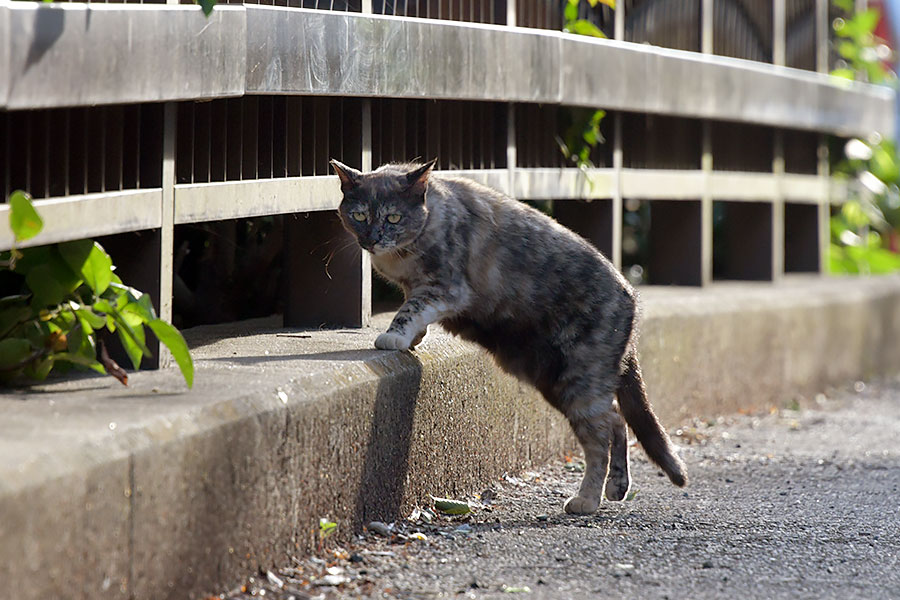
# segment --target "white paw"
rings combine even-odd
[[[377,349],[388,350],[408,350],[410,347],[410,340],[399,334],[389,331],[379,335],[375,341],[375,346]]]
[[[575,496],[566,500],[564,507],[565,512],[571,514],[590,514],[596,511],[599,506],[599,500],[593,500],[579,496]]]

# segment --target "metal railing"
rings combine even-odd
[[[0,73],[0,190],[26,189],[34,196],[48,226],[30,245],[103,235],[124,275],[153,294],[164,318],[172,319],[173,279],[179,288],[183,228],[261,216],[278,218],[280,307],[289,325],[365,324],[371,311],[368,257],[350,248],[333,254],[333,240],[344,235],[333,214],[341,195],[326,163],[331,156],[365,170],[387,161],[439,156],[439,166],[487,183],[524,200],[554,200],[555,216],[590,239],[622,268],[640,264],[649,283],[702,285],[716,278],[778,279],[786,272],[822,269],[830,207],[842,190],[828,178],[825,138],[894,131],[892,91],[827,77],[829,13],[826,0],[695,0],[686,2],[620,1],[619,11],[582,6],[580,14],[617,39],[599,40],[559,33],[563,2],[481,0],[333,1],[310,0],[218,6],[208,20],[193,6],[0,2]],[[593,169],[581,170],[566,162],[556,145],[567,107],[605,108],[605,143],[592,151]],[[10,247],[10,234],[0,232],[0,245]]]

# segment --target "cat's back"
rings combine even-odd
[[[541,301],[567,301],[572,295],[585,299],[596,296],[606,297],[612,290],[631,289],[622,276],[593,245],[538,210],[487,187],[468,180],[445,176],[440,178],[441,201],[445,202],[459,224],[454,229],[458,239],[449,241],[452,245],[465,244],[468,248],[467,274],[473,286],[479,290],[520,299],[530,304]]]

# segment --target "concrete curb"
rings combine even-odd
[[[197,367],[196,387],[187,393],[176,371],[135,373],[128,389],[109,379],[89,378],[25,388],[0,396],[0,577],[19,598],[184,598],[224,588],[249,567],[272,564],[314,546],[319,516],[337,521],[344,536],[366,519],[392,519],[431,494],[451,496],[473,491],[502,474],[538,465],[574,447],[565,422],[530,389],[498,372],[491,359],[473,347],[434,331],[415,355],[367,350],[386,320],[383,315],[372,330],[286,331],[267,320],[188,331]],[[849,381],[896,372],[900,366],[900,277],[844,280],[792,279],[778,285],[726,284],[704,289],[644,289],[644,318],[640,351],[651,399],[664,422],[671,427],[684,415],[704,415],[763,407]]]

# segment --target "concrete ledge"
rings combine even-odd
[[[376,329],[325,331],[283,330],[270,320],[189,331],[197,364],[196,388],[187,394],[175,371],[135,373],[128,389],[109,379],[88,378],[15,390],[0,397],[0,577],[20,598],[193,597],[230,585],[240,569],[284,561],[287,554],[303,552],[313,544],[319,516],[338,521],[344,536],[359,522],[376,517],[390,519],[430,493],[453,495],[476,489],[500,474],[541,463],[573,446],[565,422],[526,387],[499,372],[481,351],[435,331],[415,355],[367,350],[389,314],[376,319]],[[642,360],[652,400],[666,424],[673,427],[680,416],[759,408],[838,383],[897,371],[900,360],[900,278],[842,280],[791,279],[778,285],[720,284],[705,290],[645,288]]]

